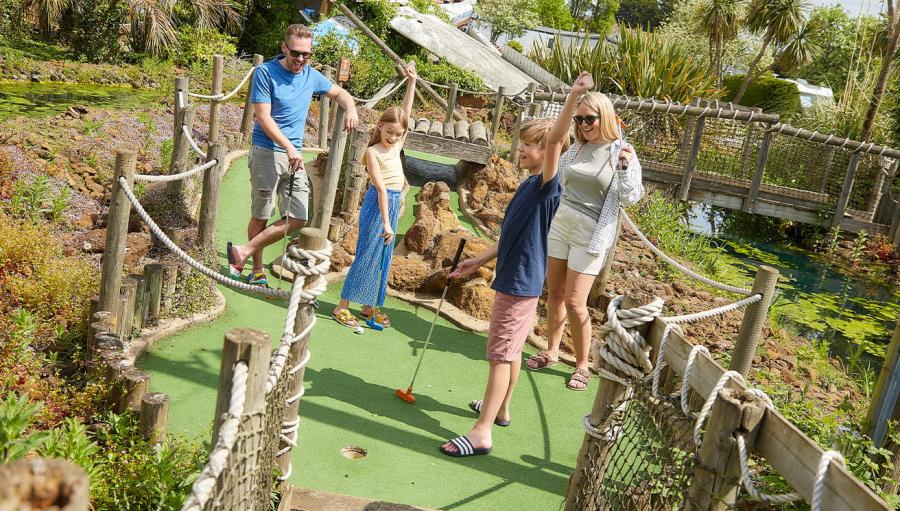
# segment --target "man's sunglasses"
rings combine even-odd
[[[309,60],[313,54],[313,52],[304,52],[284,47],[293,58],[301,58],[304,60]]]
[[[581,124],[586,124],[590,125],[595,123],[601,118],[597,115],[589,115],[585,116],[575,115],[573,119],[576,125]]]

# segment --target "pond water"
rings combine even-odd
[[[692,232],[713,237],[718,247],[719,261],[722,272],[720,279],[726,282],[745,284],[752,283],[757,267],[762,264],[773,266],[781,272],[782,277],[779,283],[781,294],[773,305],[773,314],[782,318],[782,323],[808,339],[828,343],[832,352],[851,364],[860,363],[878,370],[900,313],[900,288],[851,276],[814,258],[806,251],[783,244],[772,243],[752,238],[723,228],[723,218],[730,213],[703,205],[697,205],[691,212],[689,220]]]
[[[82,85],[55,83],[10,83],[0,85],[0,121],[22,115],[32,117],[58,114],[65,111],[69,106],[82,105],[96,107],[104,107],[127,108],[159,99],[159,91],[134,89],[130,87],[114,86]]]

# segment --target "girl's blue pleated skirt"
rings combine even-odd
[[[378,205],[378,191],[370,185],[364,197],[360,212],[358,225],[359,233],[354,261],[345,280],[341,294],[341,298],[355,303],[379,307],[383,305],[387,289],[387,283],[394,246],[394,239],[386,246],[382,237],[383,231],[383,223]],[[387,189],[390,224],[395,233],[400,213],[402,191]]]

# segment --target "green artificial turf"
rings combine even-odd
[[[300,405],[301,420],[298,447],[293,450],[291,484],[318,490],[442,509],[483,510],[506,509],[558,510],[563,500],[566,483],[582,440],[581,418],[590,408],[597,381],[592,381],[590,392],[573,392],[563,388],[570,369],[562,364],[541,372],[522,371],[511,409],[512,426],[494,429],[494,453],[461,460],[440,454],[437,446],[450,437],[467,433],[476,418],[466,403],[482,397],[488,369],[484,356],[485,335],[468,333],[439,318],[415,386],[416,403],[412,405],[398,399],[393,390],[408,387],[433,313],[389,297],[384,306],[395,326],[379,333],[368,329],[359,336],[328,318],[339,296],[340,283],[334,283],[320,299],[321,306],[310,343],[312,357],[305,373],[306,393]],[[152,375],[151,389],[170,395],[169,431],[209,436],[215,406],[222,341],[228,328],[249,327],[269,332],[274,342],[280,337],[286,312],[283,303],[239,293],[220,286],[227,300],[227,311],[217,320],[154,344],[137,364]],[[217,240],[223,265],[225,241],[244,239],[249,205],[246,159],[236,161],[224,180],[221,191],[220,215],[217,225]],[[368,451],[365,459],[351,460],[341,454],[342,447],[359,446]],[[280,253],[280,243],[265,251],[268,262]],[[408,226],[412,207],[409,201],[403,225]]]

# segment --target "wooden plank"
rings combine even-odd
[[[705,117],[700,117],[696,122],[692,143],[688,159],[685,165],[678,193],[678,198],[682,200],[687,200],[690,189],[692,178],[692,174],[694,173],[702,139],[705,123]]]
[[[776,411],[767,410],[760,427],[753,450],[761,455],[809,502],[817,468],[823,450]],[[832,464],[827,472],[823,497],[823,508],[832,511],[845,511],[890,510],[889,506],[877,495],[856,479],[845,469]],[[696,357],[690,385],[702,398],[708,396],[725,371],[707,355],[701,353]],[[687,359],[693,346],[675,331],[671,331],[664,356],[665,360],[677,374],[683,375]],[[746,389],[743,384],[730,380],[725,388]],[[654,345],[654,352],[659,349],[658,338],[652,334],[649,338]],[[665,321],[658,318],[654,323],[654,329],[661,328],[656,323]]]
[[[858,167],[860,158],[860,153],[856,152],[851,155],[843,183],[841,193],[838,200],[831,223],[832,227],[839,226],[843,219],[845,211],[847,207]]]
[[[440,155],[467,161],[483,164],[489,163],[491,154],[490,148],[486,146],[418,133],[410,132],[407,136],[405,144],[406,148]]]
[[[753,178],[752,178],[748,196],[743,208],[745,212],[754,213],[764,172],[773,135],[771,131],[765,131],[758,158]]]
[[[862,221],[849,218],[842,219],[839,227],[843,230],[854,233],[858,233],[865,229],[870,235],[881,234],[887,234],[889,230],[889,226]]]

